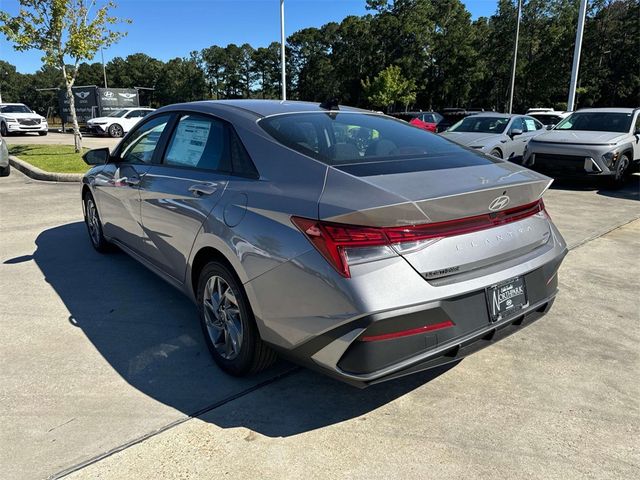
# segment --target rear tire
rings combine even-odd
[[[101,253],[105,253],[112,250],[112,246],[106,239],[103,234],[102,223],[92,194],[87,192],[84,196],[83,200],[84,208],[84,214],[85,222],[91,243],[95,250]]]
[[[7,137],[9,134],[6,124],[3,122],[1,123],[0,124],[0,135],[3,137]]]
[[[228,266],[216,261],[212,261],[204,266],[199,276],[197,295],[197,299],[201,325],[207,346],[217,365],[226,373],[236,376],[243,376],[259,372],[272,364],[278,356],[265,344],[260,337],[252,310],[242,284]]]
[[[493,149],[490,154],[498,158],[502,159],[502,152],[498,149]]]
[[[6,177],[10,175],[10,172],[11,168],[9,163],[6,167],[1,167],[0,170],[0,177]]]
[[[118,137],[122,137],[124,133],[122,126],[116,123],[115,123],[110,126],[109,125],[108,131],[109,135],[114,138]]]

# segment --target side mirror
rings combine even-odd
[[[516,136],[524,134],[522,129],[513,129],[510,131],[510,135],[512,138]]]
[[[86,164],[91,166],[104,164],[108,162],[110,156],[110,152],[109,148],[105,147],[105,148],[94,149],[87,152],[81,156]]]

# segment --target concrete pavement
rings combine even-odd
[[[638,282],[640,271],[637,252],[640,221],[604,234],[640,216],[637,177],[624,192],[575,187],[555,188],[546,195],[547,206],[570,245],[582,245],[570,252],[560,274],[562,291],[551,313],[538,323],[445,371],[423,374],[360,391],[283,362],[259,377],[243,380],[228,378],[213,366],[199,331],[194,308],[180,294],[123,254],[100,256],[90,247],[81,218],[78,186],[35,182],[16,172],[0,181],[0,374],[0,470],[7,479],[58,477],[76,469],[71,478],[210,478],[215,476],[271,478],[443,478],[634,478],[640,475],[640,458],[634,439],[639,435]]]

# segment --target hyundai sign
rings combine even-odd
[[[73,91],[77,116],[79,123],[84,123],[91,118],[108,115],[117,110],[124,108],[139,107],[139,98],[137,90],[133,89],[115,88],[100,88],[93,86],[86,87],[73,87]],[[59,92],[59,102],[61,115],[63,123],[71,123],[71,119],[69,101],[67,97],[66,90],[62,89]]]

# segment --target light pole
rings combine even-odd
[[[519,37],[519,31],[521,18],[522,4],[522,0],[518,0],[517,25],[516,30],[516,34],[513,60],[510,91],[510,95],[509,108],[508,113],[511,114],[512,113],[513,105],[514,91],[516,71],[517,58]]]
[[[282,101],[286,101],[286,75],[285,52],[285,38],[284,15],[284,0],[280,0],[280,22],[281,52],[281,73]]]
[[[575,101],[579,67],[581,52],[587,4],[587,0],[581,0],[577,27],[576,38],[571,76],[569,95],[567,105],[567,111],[573,111],[575,107]]]

